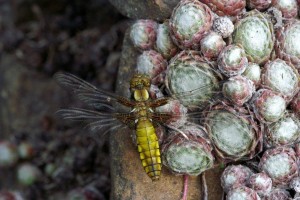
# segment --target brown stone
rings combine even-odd
[[[160,21],[164,21],[165,19],[169,18],[173,9],[178,3],[181,0],[109,0],[111,3],[113,5],[124,15],[130,18],[137,19],[152,19]]]
[[[150,178],[145,173],[141,164],[137,150],[130,136],[133,133],[128,129],[123,129],[111,134],[110,141],[111,165],[112,186],[111,199],[116,200],[152,200],[156,199],[173,200],[177,200],[181,199],[183,188],[183,177],[172,174],[164,167],[162,171],[161,179],[156,182],[152,182]],[[136,57],[139,53],[134,48],[131,43],[127,33],[124,40],[122,53],[119,70],[119,74],[117,82],[117,92],[125,96],[129,97],[129,81],[135,70]],[[213,200],[222,198],[222,191],[220,183],[220,175],[222,170],[218,168],[207,171],[206,176],[208,188],[208,199]],[[201,199],[201,184],[200,177],[189,177],[188,194],[188,199],[191,200]]]

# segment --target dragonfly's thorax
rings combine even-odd
[[[151,111],[151,110],[144,102],[140,102],[133,110],[134,114],[135,113],[137,121],[138,120],[146,118],[149,118],[149,114]]]

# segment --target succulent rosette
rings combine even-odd
[[[258,119],[259,120],[264,123],[270,123],[278,121],[278,120],[284,116],[286,109],[286,102],[284,98],[280,95],[279,94],[267,89],[259,89],[253,96],[250,103],[252,106],[255,114]]]
[[[265,141],[267,146],[270,147],[286,145],[290,145],[295,143],[299,141],[300,139],[300,121],[298,117],[291,113],[286,115],[278,121],[271,124],[267,126],[265,134],[266,138]]]
[[[213,31],[220,35],[224,38],[226,38],[230,36],[234,30],[234,26],[232,21],[227,17],[216,17],[213,22],[213,26],[212,27]]]
[[[185,106],[189,108],[198,107],[202,108],[209,103],[209,102],[214,95],[219,89],[219,85],[218,76],[206,61],[200,56],[199,52],[195,51],[182,51],[173,58],[170,62],[166,73],[166,77],[165,81],[167,89],[168,89],[172,96],[179,100]]]
[[[228,192],[226,200],[237,200],[241,199],[246,200],[261,200],[261,199],[258,195],[254,190],[250,188],[245,186],[240,186],[242,187],[238,187],[234,188]]]
[[[295,191],[295,192],[300,193],[300,177],[298,176],[296,177],[294,177],[291,181],[290,180],[289,187]]]
[[[253,119],[252,113],[251,113],[246,109],[242,107],[235,107],[235,108],[228,106],[224,102],[215,105],[208,111],[206,116],[204,124],[210,138],[215,149],[216,155],[218,159],[222,162],[226,163],[231,161],[242,160],[248,160],[254,157],[258,153],[262,151],[262,126],[259,126]]]
[[[290,20],[285,23],[283,27],[279,29],[276,33],[276,39],[277,39],[275,48],[277,56],[282,59],[286,61],[290,62],[296,67],[299,72],[300,68],[300,37],[299,39],[300,31],[300,21],[295,19],[294,20]]]
[[[204,36],[210,29],[212,25],[213,21],[213,14],[208,6],[198,1],[190,0],[182,0],[173,11],[172,15],[170,19],[170,25],[171,35],[175,43],[182,49],[192,48],[193,49],[198,49],[200,45],[200,41]]]
[[[167,62],[160,53],[157,52],[153,50],[148,50],[150,51],[144,51],[137,59],[137,72],[140,73],[149,75],[151,79],[151,83],[154,84],[159,84],[163,83],[164,79],[164,73],[167,68]]]
[[[153,49],[156,39],[156,34],[158,23],[152,20],[138,20],[131,26],[130,33],[130,38],[132,42],[135,47],[141,50],[146,50]]]
[[[277,147],[277,148],[266,150],[263,155],[260,161],[259,165],[260,169],[264,172],[272,179],[273,183],[274,186],[281,187],[287,187],[289,183],[294,177],[298,176],[298,170],[297,159],[295,151],[291,148],[287,147]]]
[[[254,174],[250,176],[248,180],[248,184],[246,185],[252,189],[257,192],[257,194],[261,197],[267,196],[271,191],[272,187],[272,179],[265,173],[261,172],[261,173]]]
[[[164,22],[166,23],[160,24],[158,25],[157,32],[157,36],[155,45],[155,49],[160,53],[162,54],[162,55],[165,59],[169,59],[175,55],[178,51],[178,47],[174,44],[171,38],[169,24],[168,26],[168,22]]]
[[[242,74],[245,70],[248,64],[248,60],[246,56],[245,51],[240,47],[236,45],[227,45],[221,52],[218,57],[218,67],[221,72],[222,73],[226,76],[231,77],[229,76],[234,76]]]
[[[225,192],[227,192],[233,188],[241,186],[245,186],[248,180],[253,173],[253,171],[249,168],[243,165],[230,165],[226,167],[221,176],[221,185]]]
[[[264,200],[290,200],[291,195],[289,193],[287,190],[278,188],[276,188],[272,189],[272,190],[268,196],[266,196]]]
[[[299,117],[300,115],[300,92],[298,92],[291,102],[291,107],[294,113],[296,113]]]
[[[297,17],[298,13],[298,9],[299,9],[297,4],[297,0],[272,0],[272,6],[280,10],[281,11],[284,18],[293,18]]]
[[[235,104],[239,106],[241,106],[251,98],[253,93],[255,92],[255,88],[253,82],[247,78],[242,76],[233,76],[235,77],[230,77],[223,85],[222,92],[225,97]]]
[[[242,19],[238,20],[235,25],[235,29],[232,35],[233,43],[241,45],[244,49],[249,61],[261,64],[267,61],[270,57],[274,44],[274,40],[273,25],[269,19],[263,14],[256,10],[254,10],[247,13]]]
[[[279,93],[285,97],[287,101],[291,100],[299,90],[300,82],[299,75],[297,71],[293,66],[289,65],[284,61],[280,59],[276,59],[276,60],[267,62],[263,68],[262,77],[262,84],[264,88],[267,88],[274,91]]]
[[[202,2],[208,5],[212,10],[214,12],[218,15],[221,16],[235,16],[241,13],[245,7],[246,5],[246,1],[244,0],[199,0]]]
[[[201,52],[205,58],[209,59],[210,60],[216,60],[218,56],[221,51],[226,45],[226,44],[223,39],[220,35],[214,32],[211,32],[205,36],[201,41],[200,43],[201,47]]]
[[[195,176],[213,167],[214,159],[212,152],[212,148],[210,142],[206,137],[206,133],[204,129],[199,126],[190,124],[189,126],[184,126],[180,129],[180,133],[176,131],[171,131],[169,138],[166,139],[165,145],[162,146],[162,154],[163,162],[169,169],[175,173],[191,175]]]
[[[164,113],[168,113],[172,114],[172,118],[167,121],[166,123],[171,126],[177,128],[184,125],[187,121],[187,108],[181,104],[179,100],[173,99],[175,100],[171,100],[165,105],[161,106],[156,109],[156,111]]]
[[[259,65],[255,63],[249,62],[247,67],[245,71],[242,74],[242,75],[251,80],[254,84],[257,89],[260,86],[261,82],[261,70]]]
[[[272,0],[247,0],[247,7],[250,9],[256,9],[260,11],[264,11],[265,10],[271,6]]]

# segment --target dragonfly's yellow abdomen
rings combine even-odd
[[[148,175],[153,181],[159,180],[159,179],[161,172],[161,161],[159,145],[157,136],[155,132],[155,129],[151,121],[147,118],[141,118],[137,120],[136,128],[138,151],[139,152],[141,161],[145,171]]]

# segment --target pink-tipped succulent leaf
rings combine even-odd
[[[233,76],[235,77],[231,77],[223,84],[223,88],[222,91],[224,96],[236,105],[241,106],[245,103],[251,98],[253,93],[254,93],[255,89],[253,82],[247,78],[242,76]]]
[[[286,187],[293,178],[298,176],[298,170],[297,159],[295,151],[291,148],[287,147],[277,147],[277,148],[266,150],[263,155],[260,161],[259,166],[262,171],[268,174],[268,176],[272,179],[274,187],[275,186],[282,187]]]
[[[193,49],[198,49],[200,46],[200,41],[204,36],[210,29],[212,25],[213,21],[213,14],[208,6],[198,1],[190,0],[182,0],[173,11],[172,15],[170,19],[170,25],[171,35],[175,43],[182,49],[192,48]]]
[[[246,5],[246,0],[199,0],[202,2],[208,5],[217,15],[222,16],[235,16],[241,13],[245,7]]]
[[[254,112],[256,116],[261,122],[266,123],[270,123],[275,122],[282,118],[284,116],[286,109],[286,100],[279,94],[267,89],[259,89],[253,96],[253,97],[250,102],[253,108]]]
[[[262,197],[266,196],[271,192],[272,186],[272,180],[266,173],[260,172],[262,173],[258,173],[251,175],[249,179],[248,180],[248,187],[249,187],[256,191],[260,197]]]
[[[205,36],[201,41],[201,52],[205,58],[209,59],[210,60],[216,60],[218,56],[221,51],[226,45],[226,44],[220,35],[214,32],[211,32]]]
[[[221,52],[218,57],[218,67],[221,72],[222,73],[226,76],[229,77],[238,75],[242,74],[245,70],[248,64],[248,60],[246,56],[245,51],[240,47],[236,45],[227,45]]]
[[[249,168],[243,165],[230,165],[226,167],[221,176],[221,184],[225,192],[227,192],[233,188],[241,186],[246,186],[248,180],[253,173],[253,171]]]
[[[153,50],[148,50],[150,51],[144,51],[137,59],[137,72],[140,73],[149,75],[151,79],[151,83],[154,84],[160,84],[164,82],[164,73],[167,67],[167,62],[160,53],[157,52]]]
[[[154,46],[156,39],[156,34],[158,23],[152,20],[137,20],[132,26],[130,30],[130,38],[132,42],[135,47],[141,50],[149,50],[154,48]]]

